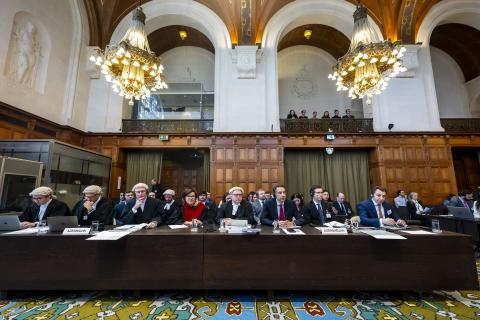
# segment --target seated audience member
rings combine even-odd
[[[215,211],[216,213],[217,208],[213,200],[207,198],[209,193],[206,191],[201,191],[198,195],[198,201],[204,204],[207,208]]]
[[[252,191],[253,192],[249,192],[248,195],[247,199],[249,201],[247,202],[254,203],[256,197],[256,193]]]
[[[156,198],[156,193],[154,192],[149,192],[148,196],[151,198]]]
[[[393,207],[389,204],[385,202],[386,198],[386,190],[384,187],[376,186],[373,191],[373,197],[358,204],[357,209],[358,214],[360,217],[362,225],[376,227],[388,226],[392,226],[396,224],[402,226],[406,225],[405,221],[399,218],[397,214],[394,212]]]
[[[303,196],[302,195],[298,193],[294,193],[291,197],[291,199],[295,204],[297,211],[300,215],[301,213],[302,215],[304,204]]]
[[[79,224],[83,226],[87,225],[91,225],[92,221],[97,221],[106,225],[113,225],[113,202],[102,196],[102,188],[96,185],[89,185],[83,191],[84,199],[76,203],[72,210],[72,214],[78,218]]]
[[[181,224],[181,216],[179,212],[179,207],[180,209],[181,204],[174,200],[175,195],[175,191],[171,189],[167,189],[163,194],[164,201],[161,204],[161,210],[160,208],[161,216],[161,224],[170,225]],[[157,223],[158,225],[158,220]]]
[[[322,225],[332,220],[333,216],[332,208],[331,204],[325,201],[323,196],[324,192],[323,188],[319,186],[312,186],[310,189],[310,195],[312,200],[305,205],[303,211],[303,224],[310,223],[317,225]]]
[[[183,192],[182,197],[184,202],[183,203],[179,210],[179,214],[180,218],[179,222],[184,224],[190,227],[192,226],[192,221],[195,221],[198,226],[209,222],[210,219],[214,219],[214,214],[213,210],[206,207],[204,203],[198,201],[197,196],[197,192],[192,189],[187,189]]]
[[[473,210],[474,218],[479,219],[480,219],[480,199],[476,199],[478,200],[475,200],[473,206]]]
[[[262,189],[258,189],[256,193],[257,198],[253,204],[252,205],[255,219],[258,225],[262,222],[260,220],[262,213],[264,204],[266,200],[265,195],[265,191]]]
[[[336,196],[336,201],[333,202],[333,206],[336,210],[338,215],[344,215],[348,217],[346,218],[351,218],[354,214],[354,212],[351,207],[350,203],[345,200],[345,194],[341,192],[338,192]]]
[[[253,214],[253,210],[252,206],[250,202],[243,199],[244,190],[240,187],[237,186],[230,189],[229,192],[232,200],[227,202],[220,207],[219,207],[217,212],[216,223],[219,224],[221,219],[225,219],[226,225],[230,225],[232,219],[243,220],[247,220],[249,224],[255,225],[257,224]]]
[[[323,189],[322,197],[323,201],[330,203],[332,202],[331,199],[330,194],[328,190]]]
[[[272,199],[272,196],[270,192],[269,191],[265,191],[265,195],[264,193],[265,197],[265,200],[269,200]]]
[[[124,209],[126,205],[130,200],[134,198],[134,195],[132,191],[128,191],[124,193],[124,197],[122,201],[121,201],[116,205],[115,206],[113,210],[113,218],[116,224],[118,225],[122,224],[120,220],[119,220]]]
[[[467,190],[463,190],[459,192],[459,194],[457,202],[455,205],[457,207],[464,207],[469,209],[472,210],[473,203],[470,202],[472,201],[469,201],[473,196],[472,192],[471,192]]]
[[[292,110],[294,109],[290,110],[288,116],[287,114],[287,119],[297,119],[298,117],[294,110]]]
[[[212,195],[211,192],[207,191],[207,197],[205,203],[206,206],[210,208],[216,208],[216,204],[213,198],[212,199]]]
[[[31,227],[35,227],[38,221],[45,220],[49,217],[56,216],[70,216],[70,211],[66,203],[63,202],[54,198],[52,189],[48,187],[43,186],[35,189],[29,194],[31,196],[34,203],[27,207],[27,208],[19,218],[21,222],[21,227],[26,228]]]
[[[410,192],[408,196],[407,207],[410,218],[410,219],[415,220],[424,220],[424,215],[427,210],[428,212],[428,210],[418,198],[418,193],[414,192]]]
[[[227,191],[222,197],[222,198],[219,203],[218,206],[219,207],[225,203],[231,200],[231,196]]]
[[[305,109],[301,111],[301,115],[297,118],[302,119],[306,119],[309,117],[306,115],[306,111]]]
[[[443,202],[443,205],[446,206],[456,206],[458,202],[458,196],[454,194],[448,194],[446,198]]]
[[[346,109],[345,111],[345,115],[341,118],[353,118],[355,117],[351,114],[351,110],[350,109]]]
[[[322,119],[329,119],[330,117],[329,111],[324,111],[324,113],[322,117]]]
[[[340,110],[336,109],[334,111],[334,116],[331,118],[339,119],[342,117],[339,115],[339,111]]]
[[[261,224],[272,226],[277,219],[280,227],[289,227],[293,226],[292,218],[296,218],[299,222],[302,217],[297,211],[294,203],[290,200],[286,199],[286,190],[284,185],[278,185],[273,188],[273,194],[276,196],[264,203],[261,219]]]
[[[158,183],[156,178],[152,178],[154,179],[151,179],[151,192],[154,192],[155,194],[155,198],[160,199],[161,201],[163,193],[165,190],[165,189],[159,182]]]
[[[397,192],[397,196],[394,200],[395,205],[397,208],[402,207],[408,206],[407,205],[407,198],[404,190],[398,190]]]
[[[318,114],[317,111],[313,111],[312,115],[312,119],[317,119],[318,118]]]
[[[123,224],[135,224],[148,223],[147,228],[154,228],[157,224],[161,223],[161,200],[154,198],[147,197],[148,187],[145,183],[137,183],[132,189],[135,195],[135,198],[130,200],[126,205],[120,219]],[[150,224],[153,220],[154,223]]]

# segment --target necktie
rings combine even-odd
[[[323,214],[323,211],[321,207],[320,203],[318,203],[316,204],[319,217],[319,219],[322,225],[323,223],[324,225],[325,221]]]
[[[466,201],[464,199],[463,203],[465,208],[469,208],[469,207]]]
[[[343,214],[345,215],[346,213],[345,208],[343,203],[341,203],[341,209]]]
[[[263,208],[264,202],[262,199],[260,202],[261,204],[262,209]]]
[[[285,215],[284,211],[283,204],[280,204],[280,208],[279,219],[282,221],[286,220],[285,219]]]
[[[377,211],[379,219],[383,219],[384,218],[381,207],[381,204],[378,204],[377,207]]]

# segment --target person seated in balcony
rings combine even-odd
[[[339,115],[339,111],[340,110],[336,109],[334,111],[334,116],[331,118],[339,119],[342,117]]]
[[[19,218],[21,222],[21,227],[24,228],[35,227],[38,221],[45,220],[49,217],[56,216],[70,216],[70,211],[66,203],[55,199],[53,195],[53,190],[48,187],[43,186],[35,189],[29,194],[31,196],[34,203],[27,208]]]
[[[322,119],[330,119],[330,116],[329,111],[324,111],[324,113],[322,117]]]
[[[83,190],[84,198],[76,203],[72,210],[73,215],[77,216],[80,225],[91,225],[93,221],[98,221],[106,225],[113,225],[113,202],[102,196],[102,188],[96,185],[90,185]]]
[[[288,116],[287,114],[287,119],[297,119],[298,117],[294,110],[292,110],[294,109],[290,110]]]
[[[350,109],[346,109],[345,111],[345,115],[341,118],[347,119],[349,118],[353,119],[355,117],[351,114],[351,110]]]
[[[317,111],[313,111],[312,115],[312,119],[317,119],[318,118],[318,114]]]
[[[301,111],[301,115],[297,118],[302,119],[307,119],[308,117],[306,114],[306,110],[304,109]]]

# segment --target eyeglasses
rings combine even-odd
[[[244,194],[232,194],[232,196],[242,196]]]
[[[32,197],[32,200],[40,200],[44,198],[45,197]]]
[[[195,198],[195,195],[187,195],[186,198]]]

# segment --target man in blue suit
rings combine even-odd
[[[404,226],[406,225],[406,222],[398,217],[398,215],[393,211],[393,207],[389,204],[385,202],[386,196],[386,190],[384,187],[376,186],[374,189],[372,198],[362,202],[357,205],[357,212],[360,217],[362,225],[376,227],[399,225]]]

